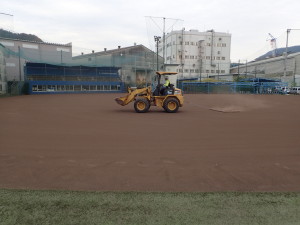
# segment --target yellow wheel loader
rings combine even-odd
[[[156,76],[157,84],[153,92],[151,86],[139,89],[135,88],[128,88],[128,93],[126,96],[117,98],[114,100],[120,105],[124,106],[134,101],[134,107],[135,111],[139,113],[143,113],[148,112],[151,106],[157,106],[163,108],[166,112],[170,113],[174,113],[178,111],[179,107],[182,107],[184,101],[183,97],[182,90],[178,89],[179,88],[174,88],[174,85],[170,83],[168,86],[163,86],[160,82],[161,76],[174,75],[178,73],[172,72],[156,72]]]

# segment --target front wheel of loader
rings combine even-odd
[[[177,99],[175,98],[169,98],[165,100],[163,104],[163,108],[164,108],[166,112],[170,113],[174,113],[178,111],[179,107],[179,103]]]
[[[141,99],[136,99],[134,104],[134,108],[137,113],[144,113],[148,111],[150,107],[150,103],[149,103],[148,99],[144,98],[139,98]]]

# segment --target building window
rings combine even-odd
[[[190,56],[190,59],[194,59],[194,56]]]
[[[215,58],[218,60],[220,60],[220,57]]]
[[[97,86],[95,85],[90,85],[90,91],[94,91],[97,90]]]
[[[82,85],[82,91],[89,91],[89,85]]]
[[[190,71],[187,69],[185,69],[184,72],[187,73]]]
[[[222,57],[222,60],[225,60],[225,57]]]
[[[58,91],[65,91],[65,85],[58,85],[57,88]]]
[[[39,45],[31,44],[22,44],[23,48],[35,49],[39,49],[38,46]]]
[[[14,63],[10,63],[6,62],[6,66],[9,67],[16,67],[16,64]]]
[[[210,60],[210,56],[206,56],[206,59],[209,60]]]
[[[211,73],[215,73],[215,70],[211,70]]]
[[[193,73],[194,73],[194,69],[190,69],[190,72]]]
[[[74,85],[74,91],[81,91],[81,85]]]
[[[185,55],[185,59],[189,59],[189,56],[187,55]]]
[[[211,43],[206,43],[206,46],[211,46]]]
[[[226,43],[222,43],[222,47],[226,47]]]
[[[74,90],[74,86],[72,85],[66,85],[65,88],[66,86],[66,91],[73,91]]]
[[[199,73],[199,69],[195,69],[195,73]]]
[[[54,85],[48,85],[47,87],[47,91],[53,92],[51,91],[56,91],[56,86]]]
[[[189,45],[189,42],[185,42],[185,45]]]
[[[68,52],[70,52],[70,49],[64,48],[57,48],[57,51]]]
[[[191,42],[191,45],[194,45],[194,42]]]
[[[209,70],[206,70],[206,73],[209,73]]]
[[[221,73],[225,73],[225,70],[221,70]]]
[[[111,90],[114,91],[118,90],[118,85],[111,85]]]

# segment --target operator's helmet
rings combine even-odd
[[[165,76],[165,79],[168,79],[168,76]]]

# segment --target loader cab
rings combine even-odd
[[[162,96],[174,94],[175,89],[173,84],[170,83],[167,87],[164,88],[163,85],[162,77],[164,81],[166,76],[175,75],[178,73],[174,72],[158,72],[160,71],[156,72],[156,76],[154,77],[153,88],[153,96]]]

